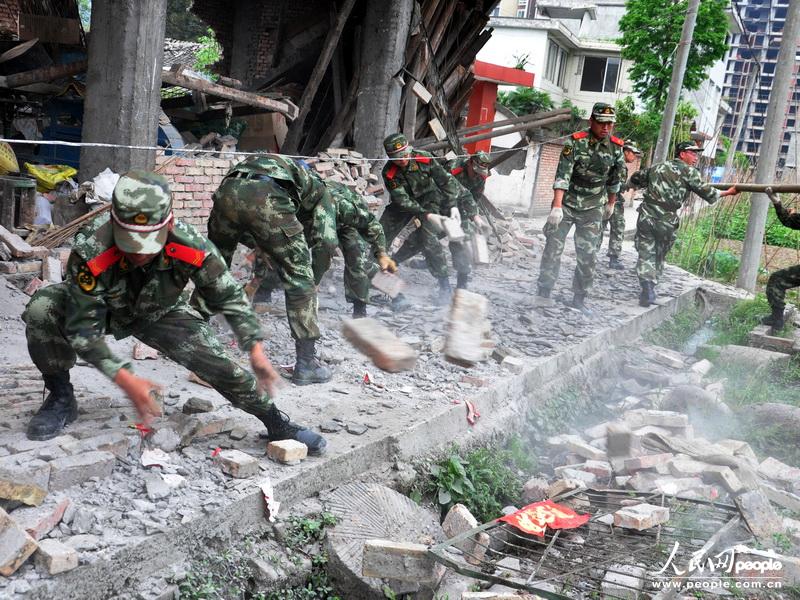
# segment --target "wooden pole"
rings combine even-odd
[[[495,130],[484,134],[466,137],[460,141],[464,144],[471,143],[505,135],[511,133],[542,127],[549,124],[565,121],[571,119],[570,115],[564,114],[532,122]],[[428,151],[431,151],[443,149],[449,147],[449,142],[443,141],[422,146],[418,148]]]
[[[334,51],[337,46],[346,22],[351,12],[356,0],[345,0],[336,18],[335,26],[328,32],[322,51],[301,97],[297,118],[291,124],[284,145],[283,152],[291,154],[296,153],[302,134],[305,120],[310,110],[312,103],[320,84],[333,56]]]
[[[765,193],[767,187],[771,188],[774,193],[800,193],[800,184],[768,184],[746,183],[714,183],[710,186],[724,191],[734,185],[739,192],[748,192]]]

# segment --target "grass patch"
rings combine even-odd
[[[427,467],[427,476],[412,490],[411,497],[418,502],[424,497],[431,497],[440,507],[443,514],[458,502],[465,505],[481,524],[501,516],[501,509],[505,506],[519,502],[523,482],[518,471],[529,472],[535,468],[536,462],[531,452],[526,450],[523,443],[518,440],[508,449],[487,447],[474,450],[464,455],[454,446],[446,458]]]
[[[709,343],[719,345],[731,344],[740,345],[746,345],[750,331],[760,323],[762,317],[770,313],[770,308],[763,294],[758,294],[754,300],[744,300],[736,303],[729,313],[712,318],[712,326],[714,330],[714,335]]]
[[[677,314],[654,329],[644,334],[643,338],[647,343],[671,349],[677,351],[681,351],[685,346],[687,342],[702,324],[701,314],[695,307],[689,309]]]

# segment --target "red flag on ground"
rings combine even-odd
[[[528,505],[514,513],[500,518],[499,520],[510,524],[523,532],[543,537],[547,527],[554,529],[570,529],[578,527],[586,523],[590,518],[589,514],[580,515],[571,509],[555,503],[551,500],[547,500]]]

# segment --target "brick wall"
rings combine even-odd
[[[18,35],[18,16],[20,11],[19,0],[9,0],[0,3],[0,39],[17,39]]]
[[[196,159],[180,158],[173,160],[168,156],[159,156],[156,162],[157,168],[169,162],[160,172],[168,178],[172,192],[174,213],[177,219],[192,224],[205,234],[207,230],[207,222],[212,204],[211,195],[217,189],[225,175],[240,159],[200,158]]]
[[[534,215],[541,215],[549,212],[553,196],[553,191],[552,187],[555,179],[555,175],[561,152],[563,148],[563,144],[554,144],[546,143],[541,146],[540,150],[539,163],[534,188],[533,195]],[[635,162],[627,165],[629,177],[640,168],[640,161],[636,160]]]

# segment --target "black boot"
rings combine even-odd
[[[783,307],[779,308],[775,307],[771,307],[772,311],[770,315],[763,318],[762,321],[763,324],[771,326],[770,335],[774,335],[781,331],[785,327],[784,311]]]
[[[271,303],[271,297],[272,289],[262,284],[256,291],[253,297],[253,303]]]
[[[441,306],[448,304],[450,302],[452,294],[452,289],[448,277],[444,277],[438,279],[439,285],[439,290],[437,300],[437,304]]]
[[[621,262],[618,257],[614,256],[609,256],[609,268],[617,270],[624,270],[624,266]]]
[[[579,310],[586,315],[590,315],[594,313],[585,305],[585,295],[576,293],[573,297],[571,304],[572,307]]]
[[[469,280],[469,273],[462,273],[458,272],[457,275],[457,282],[456,289],[467,289],[467,284]]]
[[[391,310],[394,312],[401,312],[410,308],[411,304],[402,293],[400,293],[392,299],[391,304]]]
[[[46,440],[56,437],[66,425],[76,420],[78,415],[77,404],[73,392],[68,370],[49,375],[43,375],[45,386],[50,391],[42,406],[30,421],[27,430],[27,437],[31,440]]]
[[[328,381],[332,378],[332,374],[331,370],[320,362],[315,355],[315,340],[296,340],[296,361],[291,381],[297,385],[306,385],[318,383],[324,383]]]
[[[639,300],[639,305],[643,307],[648,307],[654,302],[655,298],[655,293],[653,287],[653,283],[649,281],[645,280],[640,280],[641,290]]]
[[[324,454],[327,443],[323,437],[307,428],[290,421],[289,417],[272,404],[268,410],[267,414],[260,418],[268,430],[270,441],[277,441],[281,440],[292,439],[305,444],[308,448],[308,455],[317,456]]]
[[[367,318],[366,303],[357,299],[353,301],[353,319],[362,318]]]

